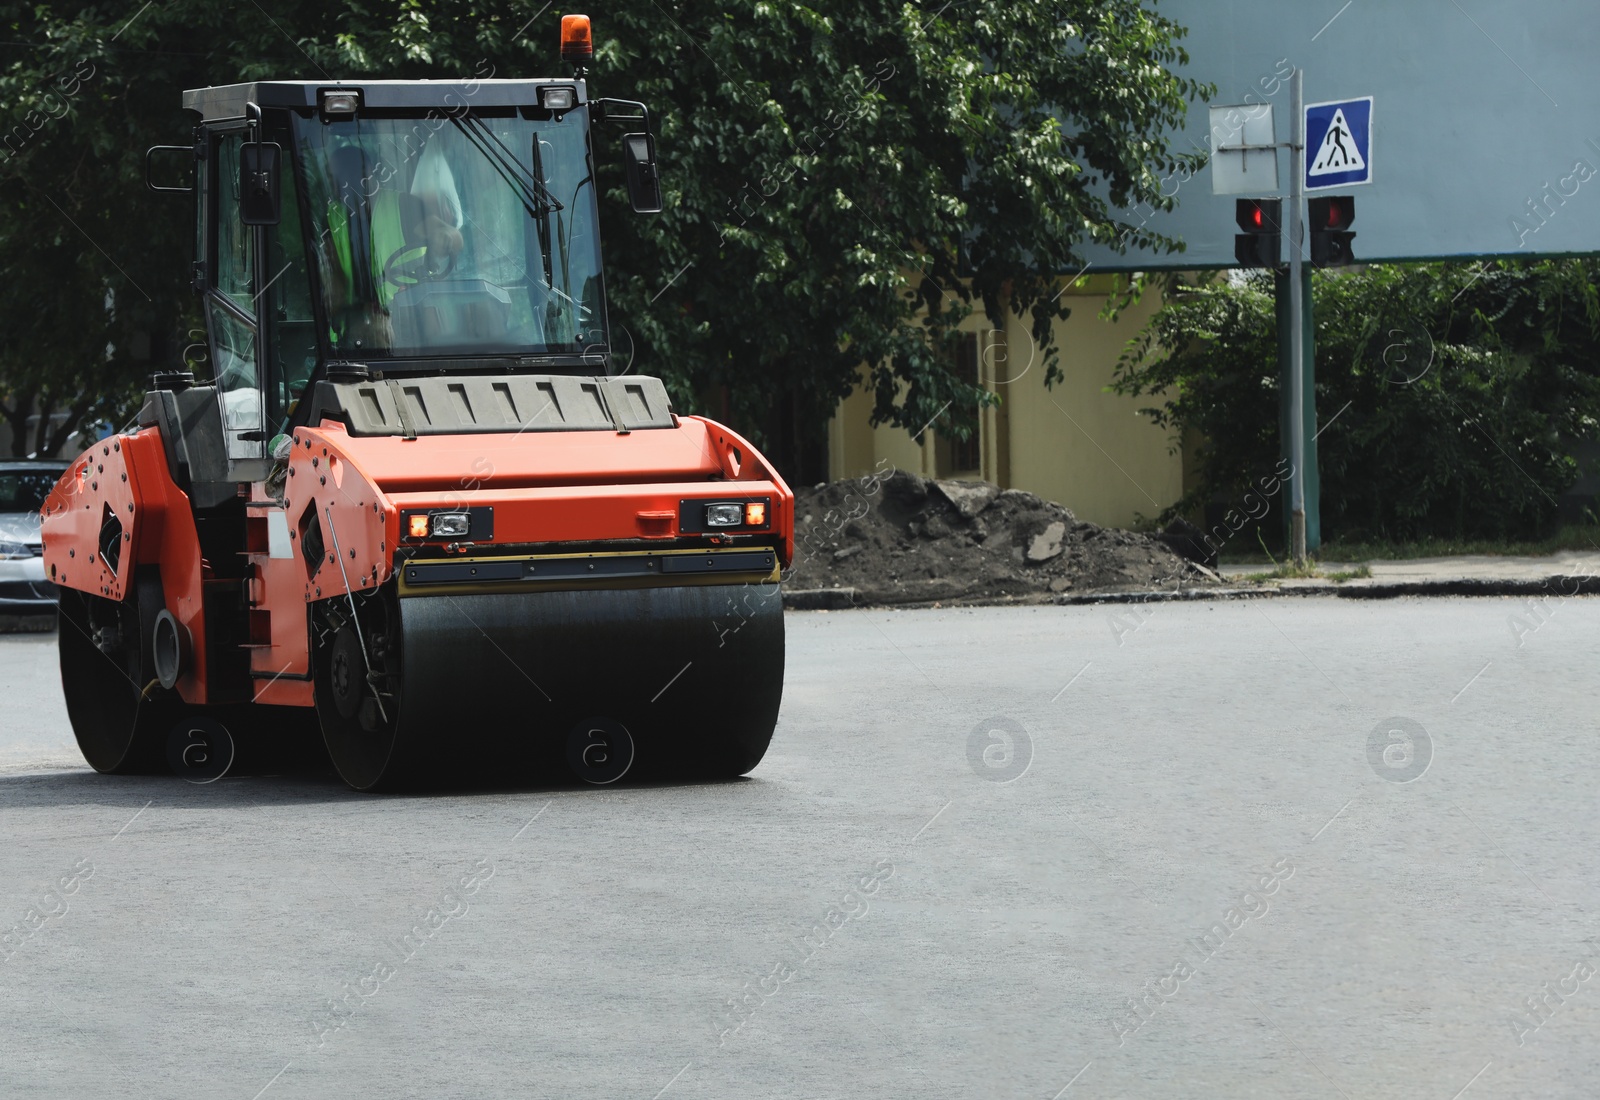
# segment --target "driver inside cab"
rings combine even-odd
[[[395,320],[396,296],[422,279],[442,277],[452,271],[465,246],[461,205],[452,170],[434,143],[421,153],[409,191],[397,186],[400,173],[380,159],[371,159],[365,146],[352,142],[334,150],[330,159],[336,198],[329,199],[323,261],[334,309],[331,319],[333,344],[343,351],[385,351],[396,347]]]

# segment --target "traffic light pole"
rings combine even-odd
[[[1290,155],[1291,177],[1288,228],[1290,328],[1290,444],[1293,473],[1290,480],[1291,520],[1291,548],[1295,564],[1303,566],[1307,556],[1305,478],[1304,309],[1302,280],[1303,226],[1302,208],[1305,135],[1304,131],[1303,72],[1296,67],[1291,78],[1291,130]]]
[[[1354,262],[1348,225],[1354,220],[1354,199],[1347,196],[1322,196],[1311,200],[1307,211],[1307,123],[1304,104],[1303,71],[1295,69],[1289,77],[1292,118],[1288,142],[1219,144],[1216,153],[1239,151],[1243,157],[1288,148],[1291,174],[1287,219],[1283,218],[1282,198],[1240,198],[1235,201],[1235,220],[1241,233],[1235,236],[1235,261],[1241,269],[1268,269],[1274,272],[1274,310],[1278,333],[1278,367],[1282,458],[1291,465],[1285,515],[1290,556],[1301,567],[1321,542],[1316,439],[1311,267],[1307,265],[1307,246],[1312,266],[1346,266]],[[1236,187],[1232,178],[1220,186],[1223,193]],[[1288,237],[1288,263],[1282,256],[1284,235]]]

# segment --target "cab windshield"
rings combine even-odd
[[[426,118],[295,119],[296,159],[310,214],[312,251],[333,349],[344,356],[377,357],[521,355],[602,356],[607,347],[594,194],[587,139],[587,109],[579,106],[557,118],[497,117],[433,112]]]

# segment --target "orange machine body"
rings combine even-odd
[[[257,482],[242,501],[245,541],[232,549],[245,563],[205,560],[189,498],[171,477],[157,426],[107,439],[77,459],[46,501],[43,519],[46,567],[55,583],[114,600],[127,598],[137,568],[158,569],[165,603],[187,633],[189,659],[175,688],[186,703],[251,702],[313,706],[309,603],[386,584],[407,561],[484,561],[645,553],[653,546],[769,546],[786,566],[793,551],[793,495],[778,473],[739,435],[707,419],[685,415],[671,428],[630,431],[555,431],[425,436],[354,436],[336,421],[296,429],[279,497]],[[766,506],[764,527],[726,536],[682,529],[686,507],[725,499],[758,501]],[[409,537],[402,522],[414,513],[492,509],[492,534],[469,541]],[[217,660],[218,619],[236,606],[248,621],[222,631],[248,651],[248,681],[227,673],[237,662]]]
[[[135,574],[141,567],[158,569],[167,606],[189,633],[194,655],[177,687],[185,698],[195,702],[209,701],[204,591],[213,571],[203,559],[190,499],[172,480],[158,430],[150,428],[98,442],[75,460],[49,495],[41,514],[45,565],[52,582],[120,602],[129,596]]]

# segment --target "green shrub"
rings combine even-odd
[[[1530,538],[1552,532],[1557,522],[1557,498],[1578,477],[1571,442],[1594,437],[1600,410],[1600,260],[1587,259],[1463,264],[1377,265],[1314,277],[1315,393],[1322,432],[1318,439],[1323,540],[1402,540],[1426,537]],[[1276,326],[1271,274],[1257,273],[1194,286],[1168,281],[1166,303],[1123,356],[1115,389],[1161,402],[1142,411],[1173,432],[1175,446],[1186,430],[1200,440],[1201,484],[1167,513],[1189,512],[1209,500],[1232,497],[1275,465],[1280,453]]]

